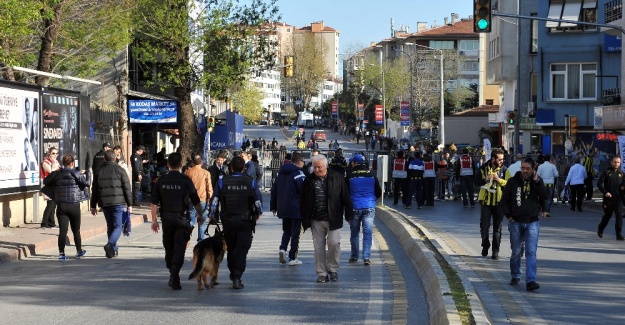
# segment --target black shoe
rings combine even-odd
[[[356,258],[350,258],[349,261],[349,263],[354,263],[358,261],[358,259]]]
[[[319,275],[316,281],[318,283],[324,283],[329,281],[329,277],[327,275],[325,276],[320,275],[320,277]]]
[[[533,281],[526,284],[526,289],[527,291],[531,291],[536,290],[540,288],[540,286],[537,282]]]
[[[493,253],[491,257],[491,259],[496,260],[500,259],[499,258],[498,253]]]
[[[329,272],[329,274],[330,280],[334,282],[338,281],[338,273],[336,272]]]
[[[231,282],[233,283],[232,286],[233,289],[243,289],[244,287],[244,286],[240,279],[235,279]]]
[[[369,259],[365,259],[364,261],[364,265],[366,266],[370,266],[371,264],[371,263]]]
[[[107,258],[112,258],[115,256],[115,252],[112,244],[108,243],[104,246],[104,250]]]
[[[483,248],[481,254],[484,258],[485,257],[488,255],[488,248]]]
[[[618,236],[617,235],[616,240],[622,241],[625,240],[625,238],[622,236]]]
[[[510,285],[518,285],[520,281],[520,278],[512,278],[510,282]]]
[[[171,276],[170,274],[170,279],[168,283],[169,286],[174,290],[181,290],[182,288],[180,282],[180,280],[179,275],[172,274]]]
[[[603,230],[599,227],[598,226],[598,231],[597,233],[599,238],[603,238]]]

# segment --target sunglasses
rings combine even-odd
[[[51,155],[58,155],[58,152],[52,152]]]

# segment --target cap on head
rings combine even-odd
[[[140,146],[137,146],[136,150],[145,150],[145,147],[142,145],[138,145]]]
[[[360,154],[355,154],[350,160],[351,163],[364,164],[365,162],[365,157]]]
[[[104,142],[102,145],[102,147],[103,149],[109,147],[107,148],[111,148],[111,144],[107,142]]]

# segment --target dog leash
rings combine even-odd
[[[209,230],[210,222],[207,226],[207,227],[204,232],[204,234],[210,238],[211,237],[213,237],[209,234]],[[215,227],[216,231],[222,232],[220,226],[219,228],[219,224],[216,222],[214,222]]]

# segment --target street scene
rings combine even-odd
[[[372,3],[322,0],[311,2],[279,0],[215,1],[95,0],[21,1],[0,1],[0,161],[0,293],[3,324],[88,324],[158,324],[206,321],[234,324],[625,324],[622,270],[625,260],[622,220],[625,215],[625,106],[621,103],[623,59],[621,34],[625,33],[622,0],[510,1],[478,0],[429,4],[423,1]]]

